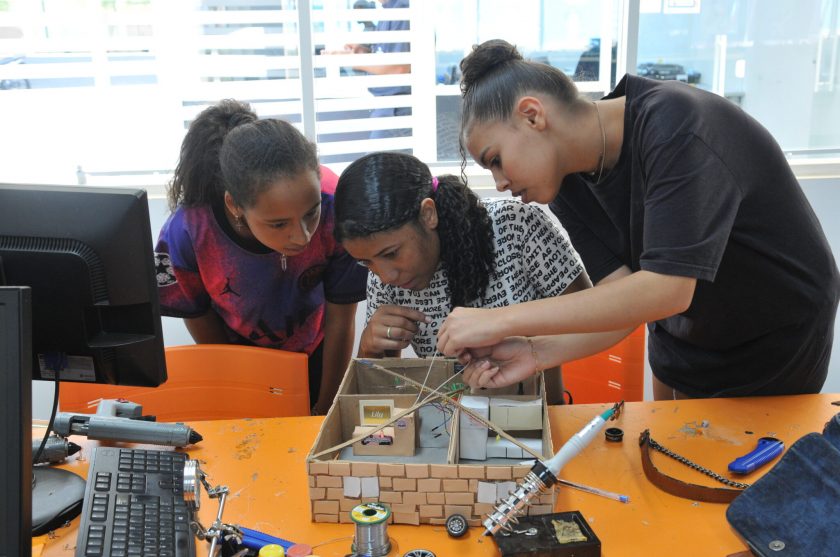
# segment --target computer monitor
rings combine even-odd
[[[8,374],[17,372],[25,387],[4,395],[23,398],[4,408],[31,408],[31,385],[27,375],[29,368],[33,379],[105,383],[154,387],[167,380],[147,196],[143,190],[84,187],[14,185],[0,184],[0,287],[27,287],[31,297],[31,330],[24,319],[4,319],[1,338],[21,339],[19,345],[0,340],[0,362],[5,363],[27,358],[16,366],[4,365],[3,386],[18,384]],[[32,528],[69,516],[81,503],[81,497],[60,485],[80,481],[76,475],[35,466],[31,490],[22,489],[24,496],[31,496]],[[23,417],[21,443],[4,449],[4,462],[31,463],[31,418]],[[19,475],[3,475],[4,493],[21,491]],[[64,500],[56,494],[60,491],[68,493]],[[16,288],[3,288],[4,292],[14,292]],[[28,509],[29,500],[19,510]]]
[[[31,529],[31,483],[32,478],[31,453],[31,349],[29,345],[30,317],[30,289],[24,288],[0,287],[0,428],[4,445],[0,455],[0,487],[4,491],[0,503],[0,557],[27,555],[31,553],[30,533]]]
[[[140,386],[157,386],[166,379],[162,333],[146,191],[110,188],[14,185],[0,184],[0,285],[29,286],[32,290],[32,315],[33,379],[78,381]]]

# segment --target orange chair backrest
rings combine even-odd
[[[562,365],[563,382],[564,387],[572,396],[573,403],[596,403],[626,401],[643,401],[645,349],[645,325],[641,325],[629,335],[612,347],[600,353]]]
[[[265,348],[234,345],[199,344],[193,345],[167,347],[165,351],[168,379],[163,385],[155,388],[75,383],[61,383],[59,396],[60,408],[63,412],[94,413],[99,399],[123,398],[142,405],[144,415],[155,415],[160,422],[301,416],[310,415],[307,354]]]

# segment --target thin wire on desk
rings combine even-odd
[[[336,538],[316,544],[316,545],[311,546],[313,550],[314,549],[324,545],[326,545],[350,539],[352,540],[355,536],[346,536],[344,537]]]
[[[438,353],[439,352],[435,351],[432,358],[421,388],[420,388],[416,399],[414,403],[416,405],[422,395],[424,386],[426,388],[426,384],[430,375],[431,370],[437,357]]]

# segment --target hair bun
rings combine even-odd
[[[523,60],[523,58],[515,46],[502,39],[493,39],[474,46],[471,53],[461,60],[460,65],[462,75],[461,88],[462,93],[466,93],[477,82],[497,68],[512,61]]]

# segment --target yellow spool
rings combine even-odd
[[[351,511],[350,516],[354,523],[368,525],[381,523],[385,521],[389,518],[391,513],[390,508],[379,503],[364,503],[354,507]]]
[[[259,552],[259,557],[285,557],[285,551],[283,547],[279,545],[275,544],[269,544],[262,547]]]

